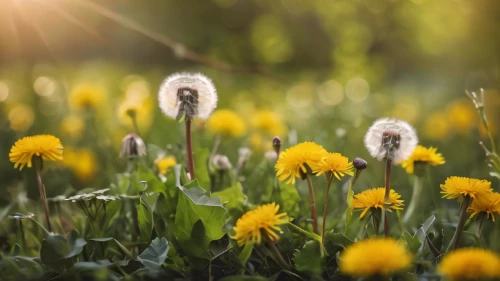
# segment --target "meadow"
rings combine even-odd
[[[497,5],[486,1],[473,7],[462,1],[410,1],[406,3],[350,1],[329,4],[324,1],[274,3],[263,1],[208,1],[193,8],[185,3],[147,3],[144,7],[130,0],[120,8],[109,2],[77,1],[73,3],[35,1],[40,8],[57,14],[84,31],[101,37],[93,42],[67,36],[73,30],[66,26],[55,27],[56,19],[17,26],[20,35],[38,34],[41,39],[22,49],[5,33],[0,34],[6,43],[0,67],[0,280],[392,280],[500,280],[500,226],[497,219],[500,212],[498,134],[500,101],[497,52],[498,38],[493,38]],[[8,0],[6,6],[32,16],[41,11]],[[52,39],[68,47],[56,54]],[[65,12],[90,20],[83,25]],[[155,22],[161,15],[166,16],[166,28]],[[389,28],[392,21],[412,30]],[[105,33],[116,35],[103,43]],[[107,52],[111,44],[117,52]],[[169,26],[183,27],[174,32]]]

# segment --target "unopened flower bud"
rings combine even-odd
[[[272,162],[276,162],[278,158],[278,153],[277,155],[276,151],[267,151],[264,155],[264,156],[268,161]]]
[[[215,154],[212,160],[212,163],[216,170],[223,171],[229,170],[232,169],[232,165],[227,156],[219,154]]]
[[[277,155],[278,154],[279,156],[281,145],[281,141],[280,137],[276,136],[274,137],[273,137],[272,141],[273,147]]]
[[[144,141],[138,135],[134,134],[130,134],[126,136],[125,136],[122,141],[120,157],[127,159],[129,159],[137,157],[146,155],[146,147]]]
[[[354,167],[358,170],[363,170],[367,168],[367,162],[363,159],[358,157],[354,159],[353,162]]]

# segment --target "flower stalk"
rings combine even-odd
[[[52,232],[52,226],[50,220],[50,216],[48,204],[46,195],[46,191],[45,186],[42,181],[41,175],[41,171],[43,166],[43,159],[38,156],[34,158],[35,170],[36,170],[37,182],[39,188],[40,196],[43,205],[47,226],[48,232]]]
[[[186,138],[186,148],[187,152],[188,168],[190,175],[190,180],[196,179],[195,178],[194,163],[192,150],[191,129],[191,120],[190,118],[186,118],[185,122]]]
[[[461,204],[460,212],[457,227],[452,239],[448,247],[446,252],[456,249],[459,243],[461,235],[463,231],[465,225],[466,217],[467,217],[466,212],[468,208],[472,201],[472,197],[467,195],[465,195]]]
[[[313,231],[315,234],[319,234],[317,219],[316,203],[315,202],[314,190],[310,175],[307,172],[306,178],[308,186],[310,196],[311,204],[311,216],[313,227]]]
[[[267,240],[267,243],[277,262],[282,268],[286,270],[290,270],[291,268],[290,263],[289,265],[281,254],[279,250],[276,246],[272,241]]]
[[[392,163],[392,159],[388,157],[386,160],[385,179],[385,189],[384,204],[391,204],[389,203],[390,191],[390,178]],[[384,233],[385,237],[388,237],[389,233],[389,225],[387,215],[385,208],[382,208],[382,214],[381,218],[383,222],[382,224],[384,228]]]
[[[329,198],[329,193],[333,179],[334,175],[331,172],[326,174],[326,183],[327,187],[325,197],[324,207],[322,221],[321,241],[321,249],[323,252],[324,247],[324,243],[325,231],[326,224],[327,210]]]
[[[422,190],[422,180],[417,174],[414,178],[413,190],[412,194],[411,201],[403,218],[403,223],[405,224],[409,222],[409,221],[413,215],[420,201]]]

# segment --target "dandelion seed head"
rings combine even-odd
[[[189,119],[193,119],[195,117],[203,119],[207,119],[216,107],[217,103],[217,95],[216,90],[211,80],[207,77],[201,74],[181,73],[176,73],[166,78],[160,87],[158,98],[160,107],[164,114],[174,119],[180,120],[184,116]]]
[[[415,149],[418,143],[418,138],[414,129],[411,125],[404,121],[393,118],[383,118],[375,121],[372,126],[368,130],[364,138],[365,145],[371,156],[379,160],[386,158],[390,159],[395,163],[399,163],[407,159]]]
[[[122,139],[122,142],[120,155],[122,158],[129,159],[137,157],[146,155],[146,147],[144,142],[141,137],[135,134],[129,134]]]

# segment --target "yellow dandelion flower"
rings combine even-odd
[[[476,110],[471,102],[467,99],[459,99],[454,102],[448,107],[447,111],[448,117],[448,121],[452,126],[457,133],[461,135],[465,136],[469,133],[471,128],[477,124],[478,115]]]
[[[99,87],[94,85],[84,84],[80,84],[75,86],[74,86],[69,95],[69,103],[72,108],[77,109],[95,109],[99,107],[104,104],[105,100],[105,93],[103,89]]]
[[[447,254],[441,261],[437,268],[439,273],[444,276],[448,281],[471,280],[482,280],[490,278],[496,278],[500,277],[500,258],[494,252],[478,248],[462,248]]]
[[[15,163],[14,167],[22,170],[25,166],[32,167],[32,156],[38,156],[43,158],[41,159],[54,161],[59,160],[63,160],[63,147],[59,139],[51,135],[37,135],[33,136],[25,137],[16,142],[12,147],[9,154],[9,158],[11,162]]]
[[[327,157],[315,168],[317,169],[312,172],[317,173],[317,177],[318,176],[325,173],[330,172],[338,179],[346,175],[354,176],[353,169],[354,167],[352,162],[349,162],[348,158],[344,156],[339,153],[328,153]]]
[[[236,222],[236,226],[234,227],[235,235],[230,238],[235,239],[240,246],[247,243],[260,244],[263,236],[273,242],[277,242],[279,238],[275,231],[282,231],[278,225],[287,224],[289,220],[286,213],[282,213],[278,214],[279,206],[275,203],[269,203],[271,204],[262,205],[253,210],[247,212]]]
[[[405,168],[408,174],[414,174],[415,164],[423,163],[428,164],[434,166],[441,165],[445,163],[445,161],[441,153],[437,153],[437,148],[432,148],[434,147],[427,148],[423,146],[418,145],[409,158],[401,163],[402,167]]]
[[[237,113],[232,110],[226,109],[221,109],[214,111],[207,121],[206,125],[209,132],[213,134],[220,134],[225,135],[231,137],[239,137],[245,134],[247,129],[244,121]]]
[[[166,175],[169,168],[170,168],[176,165],[177,164],[176,161],[175,157],[171,156],[168,156],[157,159],[155,162],[156,168],[157,168],[159,173],[163,175]]]
[[[153,120],[152,109],[153,111],[153,100],[149,97],[144,98],[140,97],[136,98],[130,97],[123,100],[120,104],[118,108],[118,118],[121,124],[132,127],[134,126],[132,117],[135,118],[135,121],[141,132],[149,130]]]
[[[425,121],[421,130],[423,135],[427,138],[433,140],[437,141],[441,141],[449,135],[451,130],[451,126],[447,118],[446,114],[440,111],[429,115]]]
[[[500,193],[494,192],[488,193],[476,197],[473,201],[471,205],[467,210],[467,211],[472,213],[470,217],[472,218],[482,212],[486,213],[487,218],[491,218],[495,222],[495,213],[500,213]]]
[[[339,267],[341,272],[348,275],[355,276],[366,277],[378,275],[379,276],[388,276],[405,269],[411,266],[412,257],[408,252],[404,246],[400,244],[395,240],[391,238],[386,239],[382,238],[371,238],[373,239],[362,240],[348,246],[340,255],[340,262]]]
[[[440,186],[442,190],[443,198],[450,199],[456,198],[462,195],[467,196],[474,198],[481,195],[492,192],[491,186],[491,182],[484,180],[479,179],[462,177],[453,176],[447,178],[444,184],[441,184]]]
[[[17,132],[24,132],[28,130],[33,125],[35,118],[35,114],[33,110],[30,106],[23,104],[19,104],[10,109],[8,114],[8,118],[10,125],[11,129]]]
[[[301,177],[301,173],[304,174],[308,173],[307,166],[313,171],[318,170],[318,165],[320,165],[328,155],[328,152],[321,146],[313,142],[304,142],[296,145],[281,152],[279,157],[275,166],[276,173],[280,181],[284,181],[288,179],[287,183],[295,183],[295,177]]]
[[[279,136],[283,136],[286,132],[286,127],[280,115],[272,111],[264,110],[260,110],[252,113],[252,127],[266,134],[270,137]]]
[[[391,211],[390,209],[398,210],[402,210],[404,205],[403,206],[404,200],[400,200],[401,195],[391,189],[389,197],[389,204],[384,204],[385,194],[385,187],[380,187],[378,188],[374,188],[367,190],[355,195],[352,203],[353,209],[364,209],[360,217],[362,219],[371,208],[377,208],[386,209],[387,211]]]
[[[71,115],[63,119],[60,126],[60,130],[63,135],[67,135],[71,138],[76,139],[80,138],[84,132],[85,128],[85,123],[84,119],[80,117],[75,115]]]
[[[85,182],[89,181],[93,179],[97,171],[98,166],[98,162],[96,156],[92,150],[88,149],[75,149],[70,147],[66,147],[64,152],[65,156],[63,162],[63,164],[71,170],[80,181]]]

